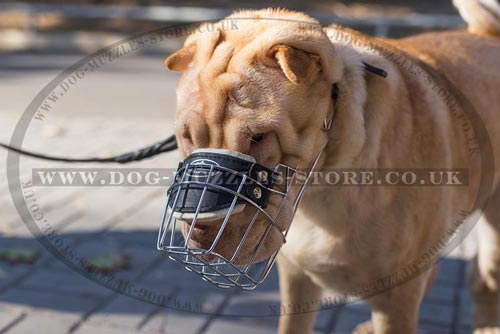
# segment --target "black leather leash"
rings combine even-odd
[[[106,163],[117,163],[124,164],[149,158],[159,154],[177,149],[177,144],[175,135],[173,135],[164,140],[135,151],[122,154],[113,157],[103,158],[94,157],[92,158],[72,158],[51,156],[23,150],[0,143],[0,146],[23,155],[35,158],[53,161],[59,161],[69,163],[87,163],[91,162]]]

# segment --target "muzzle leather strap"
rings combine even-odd
[[[181,213],[194,213],[200,205],[199,213],[212,212],[228,208],[234,199],[234,193],[238,192],[250,199],[263,209],[267,207],[274,181],[276,177],[273,171],[257,163],[253,157],[233,151],[220,149],[202,149],[196,151],[180,163],[174,184],[178,183],[179,199],[173,211]],[[238,199],[238,203],[243,202]]]

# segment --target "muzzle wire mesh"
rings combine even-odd
[[[175,176],[173,183],[167,192],[167,198],[159,232],[157,244],[158,249],[167,252],[169,257],[183,265],[186,269],[200,275],[205,280],[221,288],[238,287],[245,290],[251,290],[264,281],[271,269],[281,246],[276,249],[265,261],[257,262],[258,255],[273,228],[282,236],[282,244],[286,243],[286,236],[287,230],[283,231],[279,227],[276,222],[292,186],[296,180],[298,170],[282,164],[275,165],[273,176],[278,178],[278,186],[269,188],[247,175],[219,165],[207,164],[191,164],[187,163],[179,168]],[[210,246],[205,249],[189,246],[193,232],[197,224],[204,225],[199,220],[203,199],[209,189],[232,195],[232,199],[225,216],[207,224],[220,224],[219,230]],[[245,204],[246,216],[251,217],[242,236],[231,256],[223,256],[215,250],[228,224],[241,222],[229,222],[236,206],[241,203]],[[182,189],[194,186],[202,188],[199,202],[193,215],[188,219],[177,218],[174,210],[178,205]],[[249,246],[244,244],[258,220],[262,218],[265,223],[265,229],[255,247],[248,263],[244,265],[234,263],[243,248]],[[278,197],[271,208],[264,208],[242,192],[248,181],[271,192],[271,197]],[[238,186],[231,189],[215,183],[214,178],[221,173],[226,173],[236,177],[232,178],[240,180]],[[295,210],[302,195],[306,184],[319,158],[318,154],[305,180],[300,186],[298,194],[292,203]],[[183,239],[179,224],[189,224],[189,228]],[[188,175],[205,175],[195,180]]]

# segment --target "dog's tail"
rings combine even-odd
[[[459,11],[461,16],[468,23],[468,30],[472,33],[487,35],[492,35],[500,37],[500,4],[499,0],[453,0],[453,2]]]

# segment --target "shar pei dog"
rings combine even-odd
[[[435,277],[437,259],[458,236],[470,220],[476,220],[480,239],[477,255],[469,262],[468,279],[474,302],[474,333],[500,333],[498,299],[500,284],[500,200],[499,174],[500,156],[500,5],[494,1],[456,0],[456,4],[469,29],[422,34],[400,39],[377,39],[337,25],[322,27],[312,18],[302,13],[279,9],[238,11],[209,29],[197,29],[187,38],[184,47],[166,59],[166,68],[183,73],[177,88],[176,137],[184,157],[199,148],[223,148],[253,156],[259,164],[270,168],[280,163],[306,170],[321,152],[314,174],[334,172],[344,180],[324,177],[308,185],[295,215],[288,201],[276,224],[288,235],[278,257],[281,303],[279,333],[312,334],[317,309],[322,306],[322,295],[326,289],[336,295],[363,297],[368,301],[372,312],[371,321],[358,326],[353,332],[384,334],[417,334],[419,306]],[[217,251],[223,255],[234,249],[244,230],[237,224],[228,224]],[[194,228],[192,239],[198,246],[211,241],[214,223]],[[282,246],[282,237],[268,237],[258,260],[264,259]],[[452,173],[449,183],[426,184],[426,174],[438,171]],[[247,244],[257,241],[262,230],[257,227],[248,237]],[[466,174],[465,182],[456,184],[458,170]],[[244,264],[252,254],[243,252],[237,261]],[[232,29],[224,29],[225,20],[237,21]],[[363,181],[359,171],[376,171]],[[368,181],[381,176],[382,184]]]

